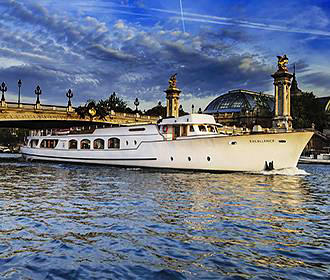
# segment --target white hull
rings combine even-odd
[[[265,169],[266,163],[272,162],[274,169],[279,169],[295,167],[303,149],[314,133],[305,131],[303,132],[296,132],[265,134],[256,134],[236,136],[228,136],[212,135],[201,137],[182,137],[175,140],[166,140],[162,139],[141,141],[135,148],[131,148],[114,150],[93,150],[95,149],[88,150],[50,149],[25,147],[21,148],[21,152],[26,159],[31,160],[40,160],[69,162],[123,166],[183,169],[189,169],[215,171],[260,171]]]

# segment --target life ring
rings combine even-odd
[[[164,125],[162,129],[163,133],[167,133],[168,129],[168,126],[166,125]]]

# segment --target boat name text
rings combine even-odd
[[[254,139],[250,140],[250,143],[273,143],[276,141],[273,139]]]

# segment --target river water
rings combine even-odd
[[[302,279],[330,279],[330,166],[300,165],[299,170],[287,171],[292,175],[229,173],[220,174],[167,171],[97,166],[43,163],[8,162],[1,161],[0,169],[0,279]]]

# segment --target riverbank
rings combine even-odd
[[[318,156],[318,158],[314,158],[302,156],[299,159],[299,164],[330,164],[330,159],[319,158]]]
[[[9,159],[19,159],[23,156],[19,153],[0,153],[0,160]]]

